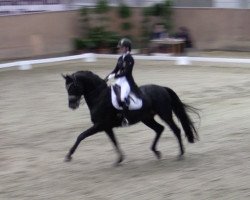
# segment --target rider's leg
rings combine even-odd
[[[122,102],[122,109],[123,107],[122,113],[123,115],[122,126],[128,126],[129,125],[128,114],[129,110],[128,107],[125,102]]]
[[[129,97],[128,96],[130,92],[130,87],[127,81],[125,81],[120,85],[121,87],[121,91],[120,96],[121,94],[120,98],[121,96],[121,101],[124,102],[125,102],[125,99]]]
[[[123,117],[122,126],[127,126],[129,125],[128,116],[129,109],[128,106],[130,106],[126,103],[129,102],[125,100],[128,98],[128,97],[130,90],[129,84],[126,82],[125,81],[121,87],[121,99],[123,111]]]

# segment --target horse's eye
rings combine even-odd
[[[68,92],[68,94],[72,95],[76,95],[77,96],[79,92],[77,87],[72,83],[71,83],[67,85],[66,84],[66,88]]]

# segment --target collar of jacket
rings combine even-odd
[[[125,56],[131,53],[129,52],[131,51],[128,51],[121,56],[123,56],[123,60]]]

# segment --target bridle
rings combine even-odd
[[[66,89],[69,91],[71,87],[75,87],[77,91],[78,90],[79,92],[79,87],[80,87],[78,83],[77,82],[75,74],[71,74],[73,75],[71,77],[73,81],[66,86]],[[101,85],[94,89],[93,91],[89,92],[88,93],[89,96],[96,96],[96,90],[98,90],[98,91],[102,88],[104,88],[108,85],[104,84],[106,85]],[[70,95],[68,96],[69,100],[75,100],[79,99],[82,104],[84,104],[84,102],[82,102],[82,99],[84,99],[84,97],[82,94],[80,98],[77,98],[80,96],[74,95]]]
[[[79,90],[75,75],[74,73],[72,76],[72,78],[73,82],[72,82],[66,86],[67,91],[69,91],[69,89],[73,86],[78,90]],[[70,100],[75,100],[79,99],[79,101],[83,100],[82,99],[82,95],[80,95],[80,98],[77,97],[77,95],[69,95],[68,98]]]
[[[75,86],[77,89],[78,87],[76,80],[75,74],[72,75],[73,82],[67,85],[66,88],[68,90],[69,90],[71,86]]]

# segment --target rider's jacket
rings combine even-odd
[[[114,73],[116,79],[125,76],[130,86],[132,92],[136,94],[138,96],[140,96],[140,92],[138,87],[136,84],[132,75],[133,68],[134,64],[134,60],[131,54],[130,53],[126,53],[128,54],[123,55],[118,58],[117,64],[115,68],[111,73],[111,74]]]

